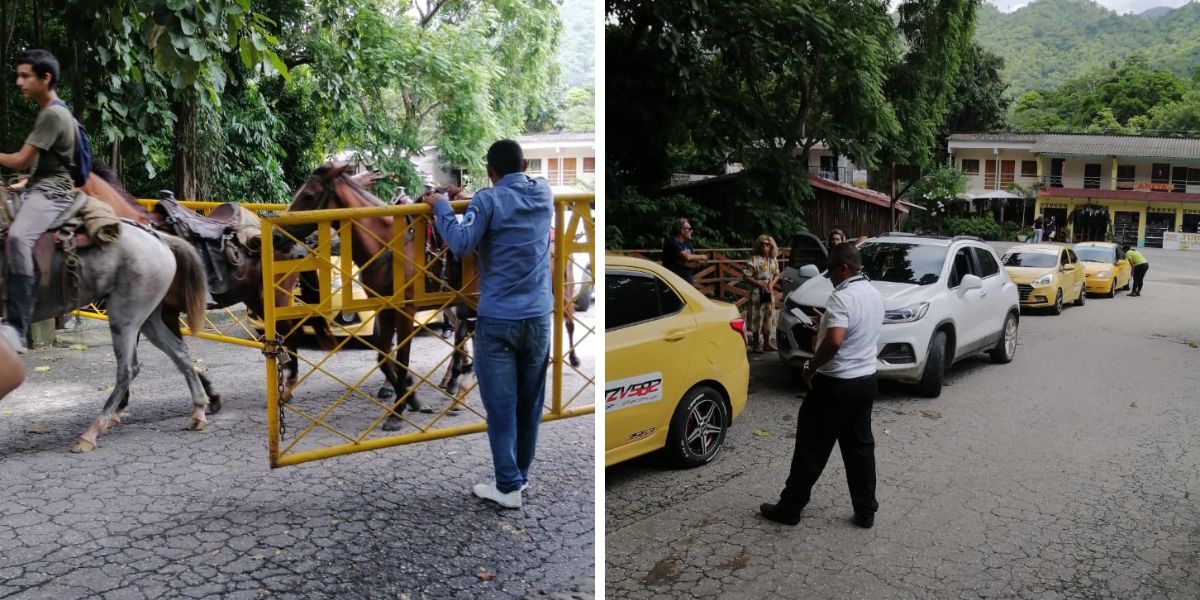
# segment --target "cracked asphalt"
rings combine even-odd
[[[257,350],[197,339],[190,340],[192,354],[224,395],[225,407],[203,432],[183,432],[191,406],[181,375],[148,343],[141,347],[142,371],[133,384],[130,407],[120,426],[99,438],[99,449],[87,455],[70,454],[71,444],[97,414],[113,382],[112,348],[104,327],[82,331],[89,349],[49,348],[26,354],[27,384],[0,403],[0,598],[376,598],[594,598],[595,534],[594,419],[590,416],[544,423],[523,511],[502,510],[471,495],[472,484],[492,479],[492,466],[484,433],[356,454],[275,470],[268,469],[263,359]],[[366,351],[346,351],[329,364],[336,373],[373,359]],[[580,355],[589,374],[594,369],[595,337],[583,341]],[[421,350],[436,347],[437,339],[421,338],[414,347],[414,361],[428,361]],[[438,395],[425,388],[422,399],[439,406]],[[451,425],[476,419],[466,410]],[[313,387],[328,384],[315,381],[300,390],[314,396]],[[563,387],[582,385],[577,375]],[[374,374],[370,390],[383,380]]]
[[[873,530],[855,527],[839,452],[834,452],[798,527],[767,522],[756,514],[759,503],[777,499],[793,450],[799,390],[774,355],[753,355],[749,402],[718,458],[708,466],[686,471],[667,470],[649,456],[606,470],[606,584],[610,597],[635,599],[672,597],[939,598],[1200,598],[1200,456],[1200,348],[1200,253],[1146,250],[1151,265],[1143,297],[1094,298],[1057,316],[1025,313],[1020,324],[1018,355],[1010,365],[993,365],[984,357],[957,364],[940,399],[918,399],[903,385],[883,384],[873,413],[880,507]]]

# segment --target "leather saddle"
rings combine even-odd
[[[39,237],[33,248],[33,258],[39,281],[38,295],[41,301],[59,304],[72,300],[80,284],[83,264],[77,251],[99,245],[100,241],[93,238],[85,227],[82,212],[89,202],[95,201],[77,190],[73,203],[57,217]],[[0,187],[0,237],[7,239],[8,230],[19,207],[19,195],[10,195]],[[7,278],[7,259],[0,271],[0,283],[4,283]],[[57,271],[62,279],[56,283],[54,275]]]
[[[214,297],[228,292],[234,280],[243,280],[248,275],[249,263],[246,257],[259,254],[260,248],[243,243],[244,236],[240,235],[242,209],[238,203],[222,204],[206,216],[182,205],[169,192],[165,192],[152,211],[156,218],[156,228],[187,240],[196,248],[204,263],[210,295]]]

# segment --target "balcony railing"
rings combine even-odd
[[[1177,179],[1173,180],[1159,179],[1150,180],[1142,179],[1117,177],[1115,189],[1120,190],[1155,192],[1166,192],[1200,194],[1200,180],[1189,180]],[[1108,177],[1096,177],[1062,176],[1048,175],[1041,178],[1041,183],[1049,188],[1090,189],[1107,190],[1112,189],[1112,179]]]

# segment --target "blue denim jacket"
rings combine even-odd
[[[544,178],[532,179],[522,173],[512,173],[498,180],[493,187],[477,191],[460,223],[448,202],[439,202],[433,206],[438,230],[455,256],[464,257],[477,248],[480,254],[477,262],[481,292],[478,310],[479,316],[515,320],[542,316],[552,312],[553,300],[551,281],[549,240],[554,208],[553,196],[548,182]]]

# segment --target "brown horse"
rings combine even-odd
[[[160,214],[148,212],[120,183],[113,172],[104,163],[95,163],[92,173],[96,177],[89,177],[82,191],[111,206],[120,216],[172,234],[177,233],[164,223]],[[261,256],[249,252],[245,257],[244,275],[240,278],[231,278],[226,292],[211,295],[213,303],[209,308],[224,308],[243,303],[250,315],[260,318],[264,315]],[[162,320],[175,336],[182,339],[179,316],[185,308],[182,295],[174,293],[174,286],[163,302]],[[222,396],[214,391],[211,382],[203,373],[198,373],[209,402],[209,412],[216,413],[222,408]],[[327,323],[318,322],[314,329],[323,348],[332,348],[332,333]],[[286,390],[294,387],[298,378],[298,360],[287,361]],[[298,355],[299,335],[284,336],[284,346],[293,357]],[[276,307],[291,305],[293,297],[277,287],[275,294]],[[298,276],[293,275],[282,282],[280,288],[294,289]],[[282,331],[299,331],[299,327],[286,326]],[[277,252],[276,259],[287,258]]]
[[[389,308],[376,312],[372,343],[379,351],[380,368],[391,388],[381,388],[377,396],[383,399],[395,398],[391,413],[383,426],[384,431],[396,431],[402,427],[401,415],[406,407],[414,412],[421,409],[414,389],[409,389],[412,379],[408,374],[416,308],[407,304],[402,308]],[[370,297],[385,297],[393,295],[392,253],[386,246],[393,236],[393,218],[389,216],[352,219],[351,258],[359,268],[358,278]],[[363,188],[361,184],[345,172],[347,168],[325,165],[317,169],[295,194],[287,212],[347,208],[383,207],[387,204]],[[411,281],[422,252],[410,235],[403,242],[403,251],[406,257],[405,280]],[[317,223],[284,227],[287,234],[297,240],[303,240],[317,229]],[[412,287],[405,290],[405,299],[412,299]]]

